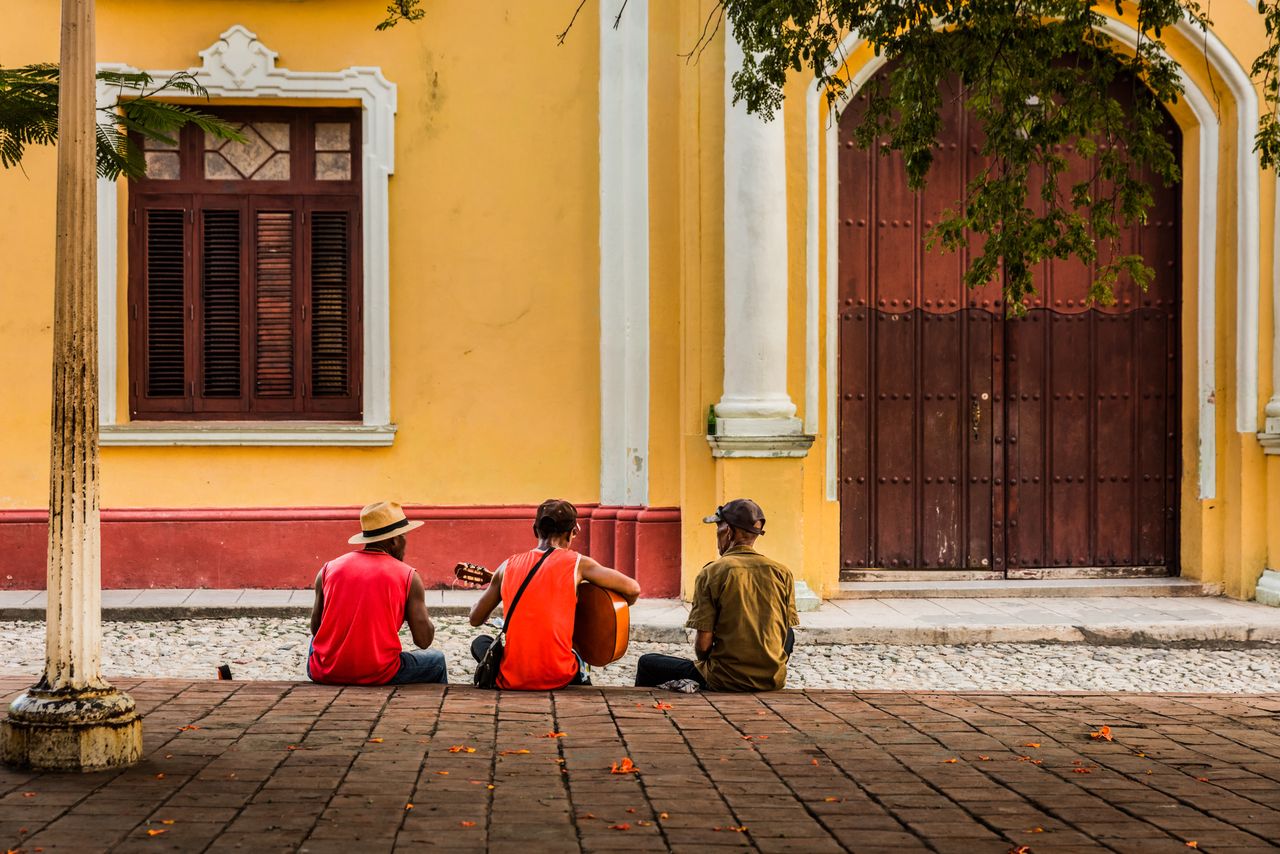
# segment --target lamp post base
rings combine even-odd
[[[110,687],[52,691],[35,687],[16,698],[10,706],[8,717],[0,728],[0,758],[8,766],[40,771],[90,772],[132,765],[140,759],[142,751],[142,721],[129,695]]]

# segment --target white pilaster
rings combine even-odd
[[[648,503],[649,335],[648,40],[648,0],[631,0],[618,26],[616,3],[599,3],[600,49],[600,356],[601,380],[601,504],[641,506]]]
[[[716,407],[717,433],[709,439],[717,456],[804,456],[813,438],[805,433],[787,389],[788,262],[787,240],[786,142],[784,121],[780,112],[769,122],[748,112],[744,103],[735,104],[731,77],[742,65],[743,51],[731,32],[726,29],[725,56],[724,225],[725,278],[724,393]]]
[[[1272,394],[1265,408],[1265,430],[1259,437],[1267,453],[1280,455],[1280,257],[1276,257],[1276,252],[1280,252],[1280,174],[1275,182],[1277,191],[1273,240],[1273,324],[1272,357],[1273,362],[1272,379]],[[1280,599],[1280,578],[1273,580],[1278,599]]]

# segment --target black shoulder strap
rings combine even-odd
[[[518,589],[509,607],[505,609],[505,614],[501,633],[505,633],[508,629],[515,610],[525,590],[540,567],[555,549],[553,546],[545,552],[530,571]]]

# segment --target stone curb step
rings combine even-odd
[[[842,600],[897,598],[957,599],[962,598],[1098,598],[1127,597],[1193,597],[1222,595],[1222,585],[1178,578],[1135,579],[969,580],[939,582],[922,580],[904,581],[890,581],[886,580],[842,582],[832,598]]]
[[[1280,645],[1280,626],[1224,620],[1079,625],[1061,624],[999,624],[932,626],[914,625],[802,625],[797,631],[797,643],[817,645],[850,644],[950,645],[1009,643],[1069,644],[1108,646],[1237,648]],[[271,618],[296,618],[310,616],[309,605],[242,606],[158,605],[103,607],[103,619],[108,622],[225,619],[248,617]],[[630,637],[635,642],[688,643],[688,632],[683,627],[684,611],[672,609],[652,620],[633,620]],[[45,609],[25,606],[0,608],[0,621],[44,621]],[[433,616],[467,616],[468,607],[448,604],[432,606]]]

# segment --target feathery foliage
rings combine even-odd
[[[101,108],[96,130],[96,159],[98,175],[114,179],[121,176],[140,177],[146,173],[143,154],[128,136],[131,132],[149,138],[172,143],[183,126],[191,124],[222,138],[241,140],[241,136],[232,125],[192,107],[157,100],[157,96],[172,94],[207,96],[205,91],[190,73],[180,71],[159,84],[146,72],[126,73],[99,70],[96,78],[117,90],[117,98],[111,106]],[[0,67],[0,168],[19,166],[28,146],[55,144],[58,130],[58,65],[41,63],[11,68]]]

